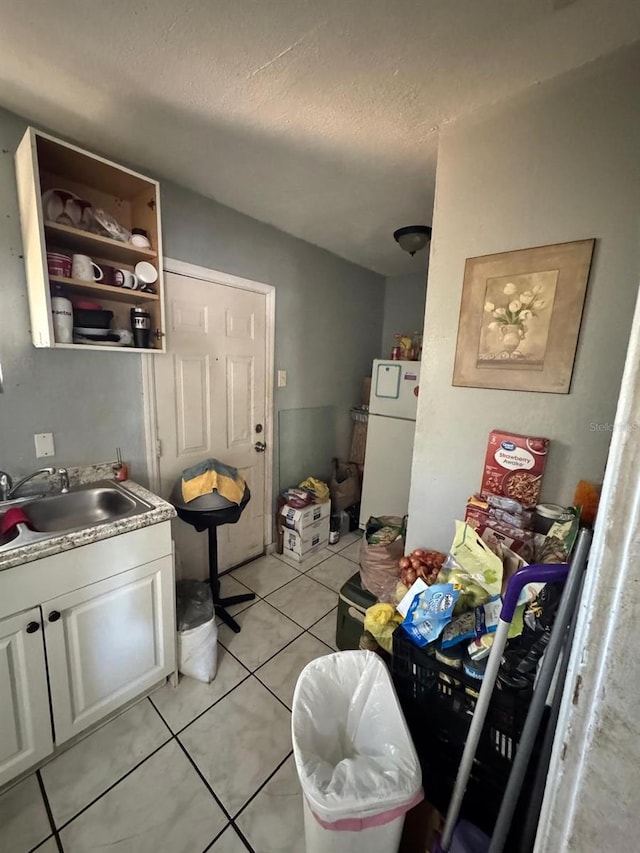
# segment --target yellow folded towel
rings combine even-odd
[[[183,471],[182,482],[182,496],[185,503],[217,490],[220,495],[233,503],[240,504],[244,495],[246,483],[236,468],[226,465],[216,459],[209,459]]]

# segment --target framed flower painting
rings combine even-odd
[[[466,259],[453,381],[454,386],[561,393],[569,392],[595,239],[589,239]]]

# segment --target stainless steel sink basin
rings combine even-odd
[[[61,532],[113,521],[128,515],[136,506],[136,501],[122,490],[111,487],[96,487],[78,491],[43,498],[23,507],[33,525],[34,529],[40,532]]]
[[[31,523],[33,530],[21,524],[10,535],[0,538],[0,553],[35,542],[40,542],[54,537],[126,518],[151,510],[150,505],[113,481],[101,481],[75,488],[67,493],[40,497],[20,503],[20,509],[24,510]],[[0,515],[11,506],[0,502]]]

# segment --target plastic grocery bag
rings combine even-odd
[[[357,466],[334,458],[332,462],[332,469],[329,486],[333,511],[337,513],[360,501],[360,481]]]
[[[405,522],[401,517],[389,516],[369,517],[360,548],[360,565],[362,586],[383,602],[396,603],[396,589],[400,573],[399,562],[404,553],[405,543]]]
[[[402,625],[403,629],[416,645],[423,647],[436,640],[450,620],[459,594],[452,584],[437,584],[428,587],[414,597]]]
[[[183,580],[176,583],[176,599],[178,634],[178,669],[182,674],[209,684],[215,677],[217,669],[217,632],[211,588],[208,583],[195,580]]]
[[[369,631],[380,646],[386,651],[391,653],[393,646],[393,633],[402,621],[403,617],[398,613],[393,605],[384,603],[378,603],[367,609],[365,613],[364,630]]]
[[[293,699],[292,733],[295,762],[305,798],[317,821],[333,824],[352,818],[363,819],[388,813],[397,816],[423,800],[420,765],[387,669],[377,654],[366,651],[347,651],[321,657],[308,664],[299,675]]]

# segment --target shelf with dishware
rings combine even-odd
[[[164,352],[164,301],[159,184],[154,180],[29,127],[16,153],[16,169],[33,344],[37,347],[73,349],[97,349],[114,346],[129,352]],[[78,322],[78,313],[86,309],[111,318],[105,327],[102,322]]]
[[[47,244],[53,245],[78,252],[97,253],[106,260],[125,262],[127,259],[131,262],[145,260],[153,262],[157,259],[157,252],[149,248],[137,246],[100,235],[87,232],[75,227],[48,221],[45,221],[44,226]]]
[[[94,282],[54,275],[49,275],[49,281],[62,285],[67,290],[75,294],[124,302],[134,304],[159,301],[160,297],[155,293],[125,289],[121,287]]]

